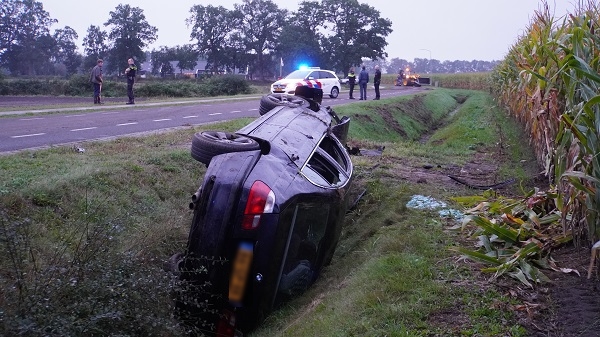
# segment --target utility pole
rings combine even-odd
[[[427,49],[421,49],[419,50],[428,51],[429,53],[429,57],[428,66],[429,70],[428,72],[432,70],[431,67],[431,51]]]

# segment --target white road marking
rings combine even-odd
[[[168,121],[172,120],[168,118],[166,119],[162,119],[152,120],[155,122]]]
[[[127,123],[117,124],[117,126],[121,126],[134,125],[139,123],[136,122],[130,122],[132,123]]]
[[[20,119],[22,121],[26,121],[37,120],[41,120],[45,118],[37,117],[36,118],[32,118]]]
[[[38,133],[36,134],[29,134],[23,135],[11,136],[11,138],[18,138],[29,137],[45,135],[45,133]]]
[[[110,114],[118,114],[122,112],[119,111],[116,111],[112,112],[107,112],[101,113],[105,115]]]
[[[230,111],[230,113],[237,113],[242,112],[238,110],[234,110],[236,111]]]
[[[74,115],[67,115],[62,117],[66,117],[64,118],[76,117],[85,116],[85,114],[78,114]]]
[[[69,131],[75,132],[73,131],[82,131],[95,129],[98,127],[88,127],[86,128],[73,129]]]
[[[220,115],[223,113],[212,113],[210,114],[209,115],[209,116]]]
[[[247,111],[256,111],[259,109],[254,108],[256,109],[250,109]]]
[[[181,118],[185,119],[192,118],[196,118],[199,116],[185,116]]]

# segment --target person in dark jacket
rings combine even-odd
[[[356,76],[354,67],[351,67],[348,75],[349,93],[349,99],[354,99],[353,94],[354,87],[356,83]]]
[[[132,58],[128,58],[128,66],[125,70],[125,74],[127,78],[127,90],[129,101],[125,104],[135,104],[134,101],[133,85],[134,85],[137,68]]]
[[[103,62],[102,58],[97,60],[97,65],[93,68],[90,77],[90,81],[92,82],[94,90],[94,104],[103,104],[101,101],[101,88],[103,80],[102,77],[102,68]]]
[[[366,90],[368,82],[369,82],[369,75],[367,71],[366,72],[366,68],[363,64],[361,71],[359,75],[358,81],[360,89],[360,96],[361,96],[359,100],[366,100],[367,98]]]
[[[375,67],[374,84],[376,98],[375,96],[374,100],[380,100],[380,90],[379,88],[381,80],[381,72],[379,67],[378,65]]]

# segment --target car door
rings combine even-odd
[[[279,276],[277,296],[277,303],[301,293],[308,288],[317,277],[323,265],[330,261],[340,236],[342,223],[346,208],[345,187],[350,181],[352,173],[352,166],[349,156],[341,144],[337,139],[326,134],[321,140],[309,159],[301,169],[301,173],[309,183],[321,188],[320,193],[312,193],[299,196],[292,207],[287,208],[286,213],[293,212],[293,216],[286,216],[292,219],[289,229],[286,246]]]
[[[322,197],[306,196],[301,196],[293,206],[286,210],[293,213],[288,235],[279,277],[276,303],[280,303],[303,292],[312,284],[318,273],[319,249],[328,227],[331,206]]]
[[[330,73],[329,73],[325,71],[319,71],[320,80],[323,86],[323,91],[326,95],[330,94],[333,87],[333,79]]]
[[[325,92],[325,87],[324,89],[325,82],[324,84],[321,76],[321,72],[317,70],[314,70],[309,74],[307,78],[308,80],[312,80],[317,82],[320,83],[322,91]]]

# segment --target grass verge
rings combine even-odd
[[[517,126],[499,112],[485,92],[440,90],[423,95],[397,98],[336,108],[338,114],[353,117],[349,141],[364,150],[386,146],[382,156],[355,156],[356,188],[368,191],[357,207],[349,214],[335,258],[314,287],[272,314],[254,336],[379,336],[383,335],[410,336],[524,336],[524,330],[510,308],[514,299],[488,285],[447,249],[463,240],[451,229],[455,222],[440,218],[435,212],[414,210],[404,206],[413,194],[432,195],[447,202],[454,196],[474,193],[464,187],[442,181],[444,167],[460,167],[474,158],[486,159],[481,153],[497,153],[498,143],[510,150],[508,155],[489,157],[495,162],[500,157],[498,176],[512,175],[528,152],[520,140]],[[7,258],[0,261],[0,334],[55,335],[108,335],[119,334],[157,336],[186,334],[171,317],[170,289],[173,280],[161,270],[161,263],[172,254],[183,250],[191,218],[187,205],[204,173],[204,167],[189,156],[191,136],[203,127],[196,127],[156,135],[81,144],[87,151],[80,153],[64,147],[0,157],[0,253]],[[237,120],[229,123],[210,125],[210,129],[237,130],[249,120]],[[433,173],[420,180],[411,179],[425,163],[434,163]],[[520,174],[524,178],[532,172],[525,166]],[[485,121],[494,126],[472,129]],[[499,140],[498,129],[506,130]]]

